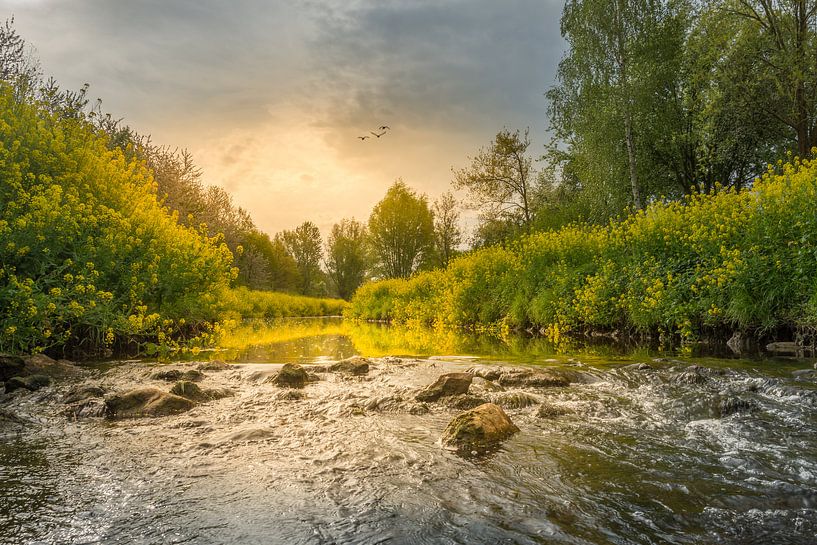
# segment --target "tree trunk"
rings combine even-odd
[[[631,115],[629,109],[629,104],[625,108],[625,133],[628,157],[630,180],[634,207],[637,210],[642,208],[642,203],[638,181],[637,166],[634,141],[632,130],[632,124]],[[624,98],[629,102],[629,96]]]

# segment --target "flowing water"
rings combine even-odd
[[[0,409],[16,417],[0,421],[0,543],[221,544],[536,543],[697,544],[722,543],[805,544],[817,542],[817,378],[810,362],[796,360],[754,361],[659,357],[645,351],[626,354],[609,347],[554,347],[533,339],[496,339],[343,324],[330,321],[300,321],[269,328],[250,328],[225,341],[224,351],[206,356],[237,363],[228,371],[208,372],[202,386],[232,388],[236,396],[206,403],[178,416],[134,420],[70,419],[60,414],[68,383],[34,393],[5,395]],[[523,388],[537,403],[505,410],[521,430],[494,452],[476,458],[463,458],[439,445],[442,430],[458,411],[436,402],[424,412],[412,396],[444,372],[494,365],[550,367],[581,377],[567,388]],[[284,362],[323,363],[356,354],[377,357],[367,377],[321,373],[322,380],[307,385],[300,400],[264,380]],[[132,361],[95,366],[82,380],[113,392],[148,383],[168,388],[147,378],[158,364]],[[471,389],[490,400],[509,393],[487,391],[487,383],[475,382]],[[171,368],[187,369],[192,363],[177,362]]]

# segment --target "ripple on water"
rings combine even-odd
[[[182,416],[110,423],[89,419],[70,424],[53,415],[56,401],[44,399],[37,403],[17,398],[10,405],[39,422],[12,442],[0,443],[0,482],[6,497],[0,509],[0,542],[89,543],[303,544],[448,543],[744,543],[760,537],[763,543],[806,543],[815,535],[817,468],[813,385],[786,377],[765,376],[754,370],[693,370],[706,380],[677,380],[690,369],[683,363],[602,370],[586,367],[582,381],[563,388],[514,388],[505,393],[525,395],[505,409],[522,431],[489,456],[465,460],[439,446],[439,436],[456,411],[439,402],[417,411],[416,392],[444,372],[466,370],[474,361],[455,358],[375,365],[364,379],[326,373],[296,396],[264,381],[276,368],[252,365],[207,375],[205,387],[233,388],[238,395],[199,406]],[[113,368],[102,379],[114,391],[144,382],[145,369]],[[757,410],[717,418],[716,403],[727,394],[751,401]],[[542,404],[567,410],[539,412]]]

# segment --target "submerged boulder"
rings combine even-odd
[[[467,393],[473,379],[473,375],[466,373],[449,373],[441,376],[432,384],[416,395],[416,401],[427,402],[436,401],[442,397],[449,396],[458,395]]]
[[[117,394],[105,400],[106,411],[108,416],[112,418],[123,418],[163,416],[181,413],[191,409],[196,405],[193,401],[180,396],[164,392],[158,388],[144,387]]]
[[[203,389],[193,382],[187,381],[180,381],[175,384],[169,393],[197,402],[204,402],[228,397],[233,395],[233,391],[226,389]]]
[[[367,374],[369,371],[370,360],[359,356],[355,356],[344,360],[342,360],[329,366],[329,371],[335,372],[339,372],[358,376]]]
[[[297,364],[287,363],[280,370],[276,375],[267,380],[267,382],[271,382],[276,385],[282,387],[299,388],[303,388],[309,380],[309,376],[302,366]]]
[[[7,381],[12,378],[24,374],[25,363],[22,357],[3,353],[0,353],[0,382]]]
[[[499,406],[491,403],[487,403],[459,414],[451,421],[443,433],[442,443],[448,447],[463,452],[479,452],[496,446],[519,430]]]
[[[6,393],[10,393],[14,391],[22,389],[30,391],[36,391],[43,387],[48,387],[51,383],[51,378],[45,375],[32,375],[30,376],[22,377],[16,376],[11,378],[5,382],[5,389]]]
[[[459,410],[466,410],[474,408],[488,402],[488,400],[480,396],[468,394],[462,394],[458,395],[452,396],[446,398],[446,405],[451,408]]]
[[[200,371],[214,371],[216,372],[229,370],[231,366],[221,360],[215,360],[206,362],[199,363],[195,368]]]
[[[753,402],[734,396],[729,396],[719,399],[716,409],[716,413],[722,418],[735,414],[752,412],[758,408]]]
[[[504,372],[498,377],[498,383],[504,387],[534,387],[543,388],[568,386],[571,382],[568,378],[562,375],[547,371],[532,370],[526,369],[516,369]]]
[[[493,398],[494,403],[506,409],[520,409],[539,404],[540,400],[535,396],[522,392],[508,392],[504,393],[500,393]]]
[[[199,369],[191,369],[184,371],[177,369],[169,369],[171,370],[160,371],[152,374],[151,378],[155,380],[162,380],[167,382],[186,381],[190,381],[190,382],[202,380],[205,376]]]

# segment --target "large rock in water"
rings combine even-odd
[[[233,392],[227,389],[202,389],[195,383],[188,381],[180,381],[175,384],[169,393],[197,402],[203,402],[215,400],[234,395]]]
[[[43,387],[48,387],[51,383],[51,378],[45,375],[32,375],[25,377],[13,377],[5,383],[5,389],[6,393],[10,393],[16,390],[23,389],[31,391],[36,391]]]
[[[500,407],[491,403],[487,403],[459,414],[451,421],[443,433],[442,440],[443,444],[458,451],[468,453],[475,451],[480,452],[496,446],[519,430]]]
[[[181,413],[191,409],[196,405],[193,401],[179,396],[161,391],[157,388],[145,387],[112,396],[105,401],[107,415],[112,418],[123,418],[163,416]]]
[[[273,377],[269,381],[281,387],[299,388],[303,388],[306,383],[309,379],[307,372],[298,364],[287,363],[283,365],[280,371]]]
[[[13,377],[23,374],[25,363],[22,357],[3,353],[0,353],[0,382],[4,382]]]
[[[416,395],[416,401],[427,402],[436,401],[442,397],[464,394],[468,392],[470,386],[473,379],[473,375],[466,373],[449,373],[441,376],[432,384]]]
[[[368,373],[369,369],[369,360],[359,356],[355,356],[338,362],[331,365],[328,369],[334,372],[339,372],[354,375],[364,375]]]

